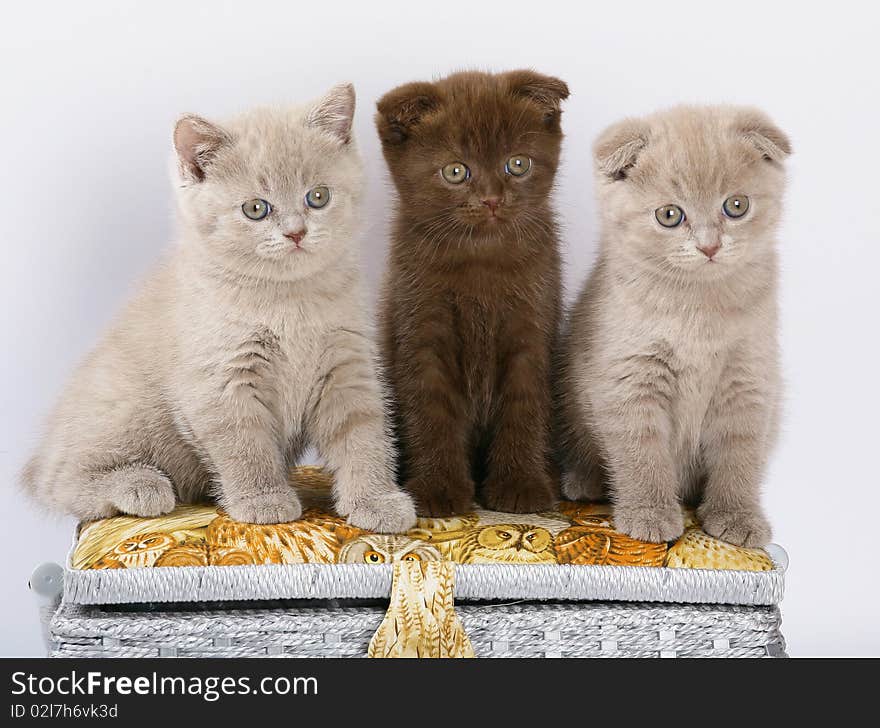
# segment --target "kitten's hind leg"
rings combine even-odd
[[[172,511],[177,501],[175,490],[169,478],[157,468],[140,462],[104,468],[84,467],[80,465],[69,465],[55,469],[51,477],[34,485],[38,498],[52,507],[66,511],[82,520],[95,520],[123,514],[144,517],[154,517]]]
[[[125,514],[143,517],[151,517],[168,513],[174,509],[176,502],[175,491],[169,478],[156,468],[149,465],[132,464],[109,471],[95,478],[106,482],[104,493],[112,506]]]

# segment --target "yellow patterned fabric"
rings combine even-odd
[[[381,658],[471,658],[475,656],[472,646],[454,610],[453,598],[454,588],[453,563],[437,560],[428,562],[398,561],[394,563],[392,591],[388,610],[384,619],[371,641],[368,650],[368,657]]]
[[[564,502],[553,513],[513,514],[479,510],[446,519],[419,519],[416,527],[403,535],[375,534],[352,526],[331,512],[331,478],[319,468],[303,467],[293,470],[292,479],[305,507],[301,520],[272,526],[238,523],[214,505],[181,505],[168,515],[154,518],[119,516],[83,525],[72,559],[73,569],[112,569],[308,563],[331,564],[393,564],[393,581],[387,614],[370,642],[367,656],[383,658],[418,657],[474,657],[473,648],[454,610],[454,564],[523,564],[616,565],[652,567],[771,570],[774,565],[764,550],[739,548],[710,537],[700,529],[691,512],[686,513],[686,531],[676,542],[659,544],[637,541],[615,530],[608,505]]]
[[[416,527],[404,535],[375,534],[351,526],[332,512],[329,476],[319,468],[300,467],[291,476],[306,509],[299,521],[274,525],[257,525],[235,522],[214,505],[181,505],[168,515],[154,518],[119,516],[84,524],[71,560],[73,569],[121,569],[139,567],[320,563],[386,563],[448,561],[466,564],[512,563],[531,564],[614,565],[705,569],[772,570],[773,564],[765,550],[736,547],[713,538],[701,531],[691,512],[686,513],[686,531],[677,541],[667,544],[642,543],[614,530],[609,505],[563,502],[556,511],[531,514],[510,514],[477,509],[464,515],[440,519],[420,519]]]

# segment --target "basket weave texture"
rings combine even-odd
[[[778,608],[713,605],[676,605],[653,603],[565,603],[523,602],[512,604],[459,604],[455,609],[477,657],[778,657],[786,655]],[[369,644],[386,613],[385,605],[344,606],[328,603],[324,605],[244,610],[141,612],[114,612],[95,606],[64,605],[56,615],[50,628],[55,640],[50,655],[61,657],[366,657]]]

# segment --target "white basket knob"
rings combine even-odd
[[[764,548],[772,560],[778,567],[783,572],[787,571],[789,564],[789,558],[787,553],[779,544],[771,543]]]
[[[64,570],[59,564],[52,562],[46,562],[36,567],[32,573],[29,582],[29,588],[43,600],[51,601],[58,597],[61,593],[63,589],[63,580]]]

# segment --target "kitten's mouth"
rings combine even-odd
[[[268,245],[261,246],[256,250],[259,256],[276,260],[281,260],[293,255],[300,254],[306,254],[311,251],[300,243],[286,242],[279,242]]]
[[[502,215],[497,211],[487,211],[487,214],[480,219],[480,224],[491,227],[495,227],[503,223],[507,220],[507,217]]]

